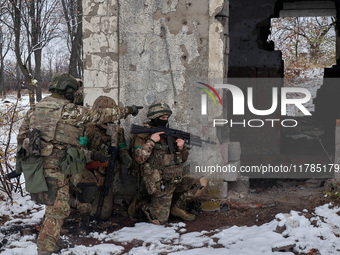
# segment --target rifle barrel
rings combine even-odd
[[[166,136],[171,136],[176,138],[180,138],[184,140],[186,144],[189,144],[201,147],[203,142],[211,144],[216,144],[216,142],[208,140],[204,140],[199,137],[199,136],[188,133],[190,132],[185,132],[180,130],[172,129],[164,127],[155,127],[149,128],[142,126],[132,124],[130,133],[132,134],[147,133],[151,133],[164,132]]]

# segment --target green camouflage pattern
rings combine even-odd
[[[35,128],[41,131],[41,137],[44,141],[49,142],[54,139],[57,127],[57,124],[61,118],[61,114],[63,109],[63,106],[67,104],[69,101],[65,99],[49,97],[46,97],[39,102],[36,106],[30,118],[29,125],[29,129]]]
[[[68,101],[61,95],[54,93],[50,96],[45,98],[36,104],[35,108],[28,111],[24,117],[17,139],[18,143],[18,148],[23,147],[24,142],[28,137],[30,128],[36,128],[41,131],[41,154],[44,159],[43,169],[47,180],[55,180],[56,185],[49,185],[57,193],[49,197],[48,193],[36,195],[36,200],[47,204],[44,221],[39,235],[37,245],[39,251],[52,251],[54,246],[60,235],[60,229],[64,218],[68,216],[70,211],[69,203],[69,180],[59,169],[60,162],[64,158],[67,145],[75,145],[80,148],[79,138],[83,127],[86,123],[103,124],[124,118],[130,113],[130,109],[122,107],[97,109],[98,110],[87,110]]]
[[[79,212],[79,213],[84,215],[86,214],[90,214],[92,207],[91,203],[82,203],[77,200],[77,190],[79,193],[83,192],[76,187],[80,183],[85,183],[89,184],[92,183],[96,183],[98,186],[96,178],[92,172],[86,169],[85,168],[82,172],[72,175],[70,179],[72,184],[70,194],[74,199],[75,201],[74,208],[76,208]]]
[[[134,152],[135,160],[140,166],[141,174],[149,196],[149,203],[147,200],[139,201],[139,203],[145,213],[150,216],[152,222],[158,221],[161,224],[167,223],[171,210],[173,204],[185,210],[187,200],[192,197],[193,189],[193,184],[198,181],[186,175],[183,168],[183,163],[188,159],[188,151],[185,146],[182,151],[179,151],[175,142],[175,147],[177,150],[174,154],[170,154],[168,150],[167,142],[163,139],[156,143],[155,143],[149,139],[150,134],[139,134],[134,137]],[[146,123],[145,126],[147,127],[150,125]]]
[[[74,89],[75,91],[79,89],[80,85],[76,79],[71,75],[66,73],[58,73],[53,76],[49,85],[49,91],[57,90],[60,91],[65,91],[68,86]]]
[[[156,219],[161,223],[159,224],[164,224],[168,221],[170,213],[173,195],[175,188],[172,182],[166,182],[165,184],[165,188],[166,192],[160,196],[151,196],[151,201],[150,203],[143,206],[143,210],[146,210],[150,212],[150,215],[152,219]]]
[[[60,236],[60,230],[62,226],[64,219],[68,216],[70,212],[69,199],[69,179],[63,174],[60,172],[54,170],[56,169],[45,169],[45,175],[56,180],[57,188],[58,186],[57,195],[54,204],[50,206],[46,206],[44,218],[42,226],[38,237],[37,244],[38,250],[43,251],[53,252],[54,247],[56,243]]]
[[[160,189],[160,183],[162,179],[160,171],[156,169],[154,169],[150,163],[145,163],[143,166],[143,180],[145,184],[147,191],[149,195],[153,195],[157,194],[158,195],[163,195],[160,193],[162,193]]]
[[[89,151],[98,151],[103,154],[107,153],[109,147],[114,145],[119,147],[119,145],[126,144],[124,134],[124,130],[117,125],[112,123],[95,125],[90,123],[91,124],[86,125],[84,130],[83,135],[88,138],[88,143],[87,147]],[[73,189],[77,186],[77,183],[91,183],[96,182],[98,186],[98,190],[95,199],[92,203],[81,203],[75,196],[75,192],[71,192],[75,201],[73,205],[82,215],[89,214],[95,216],[100,195],[100,190],[104,185],[107,171],[107,167],[98,167],[90,171],[86,170],[79,174],[71,177]],[[108,195],[104,199],[103,206],[100,217],[102,220],[106,220],[111,216],[113,208],[113,187],[111,184]],[[118,152],[118,159],[115,165],[115,173],[117,174],[121,166],[121,160],[128,164],[127,156],[125,153],[127,149],[122,145]],[[131,163],[131,156],[130,161]]]
[[[150,105],[148,110],[147,117],[150,119],[154,119],[164,115],[166,115],[170,116],[172,113],[172,112],[168,104],[161,102],[156,102]]]
[[[44,192],[34,193],[30,193],[31,199],[39,204],[43,204],[51,206],[54,205],[55,200],[56,200],[58,188],[57,183],[55,178],[47,177],[45,177],[48,188],[48,191]]]
[[[195,189],[194,185],[198,180],[188,177],[185,177],[183,182],[175,183],[171,181],[162,181],[165,187],[164,191],[151,196],[151,201],[149,202],[143,201],[142,210],[149,212],[152,219],[158,220],[160,224],[164,224],[168,221],[172,206],[177,206],[182,209],[186,210],[188,203],[198,198],[194,197],[194,192],[198,189]],[[161,182],[159,182],[154,185],[161,186]]]

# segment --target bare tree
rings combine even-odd
[[[67,27],[68,36],[67,41],[70,52],[69,71],[70,74],[76,77],[82,77],[83,73],[83,65],[82,54],[83,50],[82,37],[82,0],[61,0],[62,4],[66,23]]]
[[[40,101],[42,96],[41,87],[42,80],[41,75],[42,51],[45,46],[52,40],[60,36],[60,32],[59,28],[61,20],[61,12],[59,12],[59,1],[55,0],[36,0],[34,1],[25,1],[25,5],[21,12],[24,14],[27,12],[27,15],[23,15],[22,16],[23,22],[27,32],[27,40],[28,44],[27,46],[29,54],[28,53],[29,66],[31,73],[35,73],[34,74],[34,78],[37,81],[36,88],[37,101]],[[33,64],[30,62],[32,52],[34,55],[34,72],[31,69]]]
[[[62,35],[60,28],[62,20],[62,13],[60,3],[58,0],[32,0],[32,1],[16,0],[12,1],[1,1],[1,7],[7,8],[6,9],[12,19],[10,23],[2,17],[0,17],[0,22],[7,25],[13,32],[15,40],[14,41],[14,50],[18,65],[21,71],[24,75],[29,88],[31,106],[33,106],[35,102],[34,93],[36,88],[38,102],[41,98],[41,79],[42,49],[54,39]],[[23,47],[21,45],[22,41],[27,44]]]
[[[5,58],[8,53],[10,49],[10,46],[12,42],[12,33],[10,33],[8,32],[8,28],[2,24],[0,24],[0,92],[2,96],[5,96],[6,95],[6,91],[4,78],[5,64]],[[1,16],[6,14],[2,14],[1,12]]]
[[[335,46],[335,21],[334,17],[289,17],[283,18],[272,19],[271,34],[269,39],[275,42],[275,48],[281,50],[286,61],[295,62],[299,58],[299,54],[306,55],[312,60],[311,63],[316,64],[320,61],[320,57],[324,55],[324,59],[328,59],[332,56],[334,56]]]

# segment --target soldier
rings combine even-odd
[[[127,150],[127,146],[124,135],[124,129],[116,126],[116,131],[111,132],[115,124],[110,123],[98,124],[89,123],[85,127],[83,136],[87,138],[87,149],[91,151],[93,161],[87,164],[85,169],[81,172],[72,176],[71,180],[74,192],[71,202],[71,206],[77,209],[82,217],[78,227],[78,233],[84,235],[89,233],[89,225],[90,215],[98,219],[105,220],[109,218],[112,212],[113,204],[113,189],[111,183],[113,175],[117,173],[120,167],[130,168],[132,160]],[[105,108],[113,108],[118,107],[112,98],[105,96],[100,96],[95,101],[91,109],[95,110]],[[114,169],[108,169],[108,161],[110,157],[109,151],[113,140],[118,140],[118,157],[115,163]],[[104,187],[105,179],[110,177],[109,187]],[[87,192],[79,192],[79,187],[87,187]],[[107,189],[108,194],[103,198],[103,189]],[[102,198],[103,202],[99,203]]]
[[[90,122],[97,123],[105,123],[124,118],[129,114],[138,115],[138,108],[135,106],[123,108],[118,107],[108,108],[92,111],[82,112],[82,108],[73,103],[75,91],[79,88],[79,84],[73,76],[66,74],[57,74],[53,76],[49,86],[52,95],[45,98],[36,104],[35,108],[28,111],[20,128],[18,136],[17,173],[23,172],[25,177],[26,185],[26,190],[31,193],[32,199],[38,202],[46,205],[46,209],[42,226],[37,241],[38,255],[52,254],[55,250],[55,246],[60,235],[60,231],[64,218],[68,216],[70,211],[69,200],[69,177],[83,170],[86,162],[89,160],[89,155],[85,155],[83,148],[79,141],[81,137],[81,127],[85,124]]]
[[[129,209],[129,213],[131,217],[134,211],[133,207],[137,204],[139,205],[135,207],[141,207],[143,211],[151,222],[155,224],[163,224],[167,222],[170,214],[186,221],[191,221],[195,219],[195,215],[189,213],[184,210],[187,197],[191,188],[197,181],[186,177],[183,183],[183,163],[187,161],[188,155],[188,150],[184,145],[183,139],[176,139],[175,144],[176,152],[170,154],[167,142],[162,132],[151,134],[137,134],[134,139],[134,156],[137,163],[141,165],[141,171],[148,195],[150,196],[150,202],[137,202],[135,198]],[[147,116],[151,121],[143,124],[145,127],[168,126],[168,119],[172,113],[170,107],[165,103],[154,102],[149,108]],[[199,186],[200,192],[192,195],[199,195],[207,183],[202,178],[202,182]],[[175,197],[174,196],[177,192],[181,193]]]

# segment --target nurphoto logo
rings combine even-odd
[[[200,87],[196,87],[201,90],[207,93],[207,94],[206,94],[202,94],[201,97],[201,114],[203,115],[207,115],[207,95],[208,94],[212,99],[213,99],[215,106],[217,106],[217,105],[216,101],[214,97],[209,90]],[[208,88],[212,91],[214,92],[214,93],[217,97],[218,98],[221,105],[223,107],[221,98],[220,97],[216,90],[211,86],[207,84],[201,82],[197,82],[197,83],[202,85]]]
[[[310,92],[307,88],[291,87],[282,87],[280,92],[281,96],[279,96],[279,89],[275,87],[272,88],[272,106],[268,109],[256,109],[254,106],[253,91],[253,87],[247,87],[247,98],[246,96],[248,110],[253,114],[257,116],[266,116],[272,114],[276,111],[279,104],[278,102],[280,98],[281,116],[287,116],[287,105],[293,105],[298,108],[299,111],[305,115],[310,116],[311,114],[303,104],[309,102],[312,97]],[[212,93],[207,89],[209,89],[215,94],[219,100],[223,108],[222,101],[216,89],[228,89],[232,96],[233,115],[245,115],[245,96],[242,90],[237,86],[230,84],[217,84],[213,87],[207,84],[200,82],[196,82],[208,88],[196,87],[206,93],[201,95],[201,115],[207,115],[208,109],[207,94],[211,97],[214,102],[215,106],[218,106]],[[229,123],[232,127],[233,123],[244,126],[245,127],[247,123],[249,127],[262,127],[266,122],[270,122],[273,128],[275,122],[281,122],[282,127],[294,127],[297,125],[297,121],[293,119],[282,119],[284,120],[276,119],[251,119],[247,121],[245,119],[241,122],[233,122],[232,119],[228,120],[224,119],[213,119],[213,127],[228,124]],[[303,95],[299,98],[289,98],[288,95],[290,93]],[[292,123],[294,124],[287,124]]]

